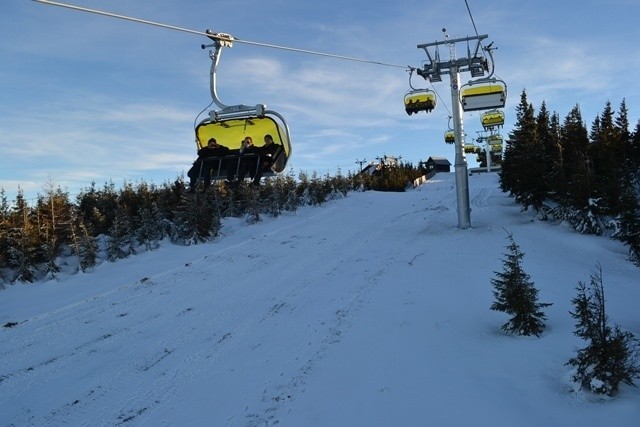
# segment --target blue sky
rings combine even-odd
[[[209,103],[209,56],[199,45],[208,41],[204,37],[99,16],[25,0],[1,0],[0,11],[0,185],[12,199],[19,185],[31,199],[50,183],[74,194],[94,181],[100,186],[111,180],[119,187],[124,181],[161,183],[172,180],[187,170],[195,154],[194,119]],[[444,156],[454,161],[454,148],[442,142],[451,105],[448,77],[433,85],[444,100],[433,113],[407,116],[401,100],[409,88],[407,72],[403,69],[238,44],[223,51],[219,69],[219,95],[224,104],[264,104],[283,115],[291,128],[293,153],[289,166],[291,170],[334,174],[336,170],[358,170],[357,160],[393,155],[415,164],[432,156]],[[625,98],[633,127],[640,116],[640,86],[637,80],[640,58],[638,51],[640,0],[563,2],[478,1],[468,0],[478,32],[495,44],[496,75],[508,84],[505,137],[511,128],[522,89],[537,109],[543,101],[563,119],[577,103],[588,126],[609,100],[616,110]],[[420,66],[427,56],[416,45],[443,39],[442,28],[453,38],[475,34],[464,0],[372,2],[361,0],[328,0],[324,2],[216,0],[75,0],[73,4],[196,30],[211,29],[248,40],[402,65]],[[464,114],[464,127],[468,140],[481,130],[479,112]],[[414,86],[427,87],[428,83],[414,77]],[[469,73],[460,75],[463,83],[470,79]]]

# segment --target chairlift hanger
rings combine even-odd
[[[463,111],[467,112],[471,111],[490,110],[501,108],[505,106],[507,95],[507,85],[503,80],[493,77],[495,69],[495,65],[490,46],[483,49],[488,52],[491,64],[491,71],[488,77],[480,78],[470,81],[460,88],[460,98]]]

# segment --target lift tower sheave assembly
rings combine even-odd
[[[418,49],[424,49],[428,59],[421,69],[417,69],[417,74],[433,83],[442,81],[442,73],[448,73],[450,78],[451,92],[453,129],[455,136],[455,165],[456,189],[458,213],[458,226],[462,229],[470,228],[470,212],[467,162],[463,151],[464,139],[462,108],[460,97],[460,72],[470,72],[472,77],[484,77],[484,71],[488,71],[488,62],[482,53],[481,41],[487,38],[487,34],[467,37],[451,39],[445,36],[445,40],[416,45]],[[467,55],[457,59],[456,48],[457,43],[467,43]],[[450,53],[449,61],[441,61],[439,50],[441,45],[448,46]],[[475,46],[472,53],[469,45],[475,41]]]

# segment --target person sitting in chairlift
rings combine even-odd
[[[274,165],[276,158],[278,153],[281,148],[281,145],[274,143],[273,136],[267,133],[264,137],[264,145],[260,149],[260,163],[257,167],[256,173],[251,184],[256,185],[260,185],[260,180],[264,172],[271,170]]]
[[[243,181],[248,172],[250,177],[254,178],[257,165],[257,161],[260,151],[253,143],[252,137],[246,136],[242,142],[239,152],[240,155],[239,162],[237,180],[239,182]],[[227,182],[233,182],[234,168],[228,168]]]
[[[210,186],[212,172],[217,169],[220,164],[219,158],[229,154],[229,148],[218,143],[215,138],[210,138],[206,147],[201,148],[197,153],[197,158],[188,172],[187,175],[190,179],[189,188],[189,192],[194,192],[198,178],[203,178],[204,182],[204,188],[205,192]],[[213,157],[218,157],[215,159],[206,160]]]

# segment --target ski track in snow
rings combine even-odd
[[[4,361],[0,373],[0,408],[19,407],[8,425],[123,425],[131,422],[140,423],[158,407],[177,398],[186,384],[222,368],[260,370],[267,364],[269,372],[281,372],[276,378],[266,378],[254,396],[242,396],[244,407],[239,407],[223,421],[235,425],[260,425],[277,422],[278,411],[304,389],[305,380],[335,344],[340,342],[380,276],[403,255],[407,264],[419,255],[402,253],[404,244],[381,251],[372,250],[391,226],[406,230],[406,239],[411,239],[412,222],[420,219],[421,207],[403,213],[394,203],[372,204],[367,218],[352,219],[362,211],[341,211],[346,223],[359,225],[340,230],[324,230],[326,236],[319,239],[316,234],[323,230],[323,218],[332,215],[340,201],[319,208],[303,222],[297,221],[279,228],[277,220],[270,224],[276,229],[231,246],[213,242],[211,255],[197,260],[184,267],[157,273],[100,295],[29,319],[17,327],[5,331],[0,357]],[[296,336],[279,338],[295,339],[296,354],[261,354],[262,337],[273,335],[279,322],[297,321],[304,330]],[[255,351],[256,366],[235,366],[233,356],[236,351]],[[273,244],[291,248],[288,259],[271,259],[269,249]],[[331,286],[326,300],[309,302],[318,296],[307,291],[319,286]],[[56,389],[57,383],[78,384],[73,391]],[[378,270],[367,270],[371,257],[379,257]],[[110,407],[100,404],[103,399],[120,402]],[[105,354],[109,354],[109,366],[101,365]],[[306,270],[318,272],[311,277]],[[361,262],[365,253],[369,262]]]

